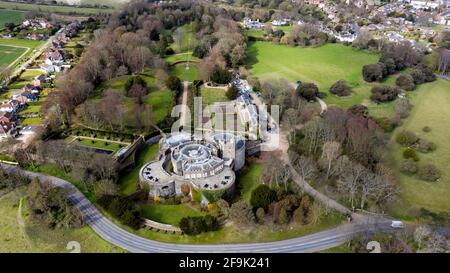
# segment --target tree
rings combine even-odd
[[[239,97],[239,92],[235,86],[233,85],[231,85],[227,90],[226,95],[229,100],[233,100],[237,99],[238,95]]]
[[[414,239],[417,244],[418,249],[421,249],[422,247],[424,242],[428,239],[432,232],[430,228],[428,226],[422,225],[420,226],[418,226],[414,231]]]
[[[409,100],[405,98],[400,98],[402,99],[397,100],[394,107],[397,114],[401,119],[408,117],[411,109],[412,107],[412,105]]]
[[[401,172],[407,174],[415,174],[417,171],[417,164],[413,159],[409,158],[410,159],[403,160],[400,167]]]
[[[348,85],[346,81],[342,80],[339,80],[331,86],[330,91],[331,93],[336,95],[339,96],[349,96],[351,93],[351,89]]]
[[[230,207],[229,203],[225,200],[223,199],[219,199],[216,203],[216,205],[219,211],[220,215],[224,217],[224,218],[228,218],[230,211]]]
[[[256,218],[258,222],[258,223],[263,224],[264,224],[265,212],[263,208],[258,208],[256,211]]]
[[[332,165],[332,162],[337,159],[340,155],[341,151],[340,150],[340,144],[341,143],[333,141],[335,142],[325,142],[322,148],[322,159],[324,159],[326,163],[326,179],[330,178],[329,177]]]
[[[289,216],[286,209],[283,207],[281,207],[278,217],[277,222],[279,223],[277,224],[283,225],[287,224],[289,221]]]
[[[372,95],[370,96],[371,100],[372,100],[379,103],[391,101],[395,100],[400,93],[401,93],[399,89],[395,87],[382,85],[375,85],[371,90]]]
[[[410,148],[408,148],[404,150],[403,154],[403,158],[408,159],[413,159],[415,161],[419,161],[419,158],[415,150]]]
[[[249,225],[253,224],[255,220],[255,216],[250,206],[246,201],[242,200],[233,204],[230,209],[230,219],[234,222],[239,225]]]
[[[441,173],[434,164],[426,164],[424,165],[419,167],[418,176],[419,174],[420,179],[427,181],[436,181],[441,177]]]
[[[217,230],[219,227],[219,222],[217,218],[213,216],[209,215],[204,216],[194,217],[189,216],[187,217],[183,217],[180,221],[179,225],[181,230],[186,234],[191,235],[197,235],[204,232],[213,231]]]
[[[167,78],[166,82],[166,86],[171,90],[176,92],[177,93],[181,92],[182,88],[183,88],[182,85],[180,78],[176,77],[178,76],[171,75]]]
[[[418,142],[419,138],[416,134],[410,131],[404,130],[402,131],[396,135],[395,139],[397,143],[405,147],[411,146]]]
[[[363,66],[363,77],[365,81],[370,82],[379,81],[383,79],[384,77],[383,72],[383,68],[379,65],[381,64],[370,64]]]
[[[411,77],[412,77],[415,84],[421,84],[425,82],[425,74],[421,71],[423,70],[417,69],[413,69],[411,72]]]
[[[297,87],[296,91],[298,95],[304,98],[308,101],[313,101],[318,96],[319,92],[318,86],[313,83],[302,83]]]
[[[401,74],[396,80],[396,85],[401,88],[407,91],[410,91],[414,89],[415,87],[415,85],[413,77],[410,75],[405,75]]]
[[[184,28],[180,27],[176,29],[173,34],[173,39],[178,48],[179,53],[180,52],[183,51],[183,47],[184,47],[183,43],[185,36]]]
[[[269,204],[276,200],[276,192],[268,187],[268,186],[263,184],[261,185],[260,185],[252,191],[250,200],[250,204],[255,208],[262,208],[266,209]]]

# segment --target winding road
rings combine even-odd
[[[22,170],[18,167],[4,164],[0,164],[6,170],[12,172],[20,172],[31,178],[37,177],[42,181],[47,181],[51,182],[53,186],[58,187],[66,188],[70,190],[69,200],[79,209],[84,217],[85,222],[103,239],[113,244],[130,252],[143,253],[262,253],[273,252],[292,253],[315,252],[337,246],[349,240],[352,235],[362,232],[373,231],[371,232],[387,231],[391,230],[389,221],[383,218],[378,219],[372,218],[370,222],[361,222],[350,224],[346,224],[330,229],[309,235],[301,237],[281,241],[262,243],[226,244],[202,245],[197,245],[166,243],[160,242],[144,238],[133,234],[121,228],[105,217],[100,212],[78,189],[69,182],[52,176]]]

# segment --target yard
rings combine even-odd
[[[241,199],[248,201],[250,201],[251,192],[259,185],[260,185],[260,181],[263,169],[263,165],[258,163],[255,163],[251,164],[239,173],[237,177],[238,185],[240,192]]]
[[[6,9],[24,11],[37,11],[51,13],[64,14],[68,14],[72,15],[74,14],[91,15],[95,15],[101,13],[110,13],[114,11],[114,9],[110,7],[106,8],[83,8],[71,6],[53,5],[43,5],[27,3],[13,2],[8,2],[0,1],[0,9]]]
[[[155,160],[159,151],[158,144],[154,144],[149,147],[145,147],[139,154],[136,160],[136,166],[129,173],[121,175],[119,181],[120,189],[120,193],[124,195],[130,195],[136,191],[139,180],[139,172],[143,165],[151,160]]]
[[[18,24],[22,23],[24,16],[23,17],[23,12],[15,10],[12,10],[0,9],[0,29],[2,29],[5,25],[7,23],[11,23]]]
[[[144,205],[140,206],[140,209],[142,217],[148,219],[161,223],[168,224],[176,226],[179,226],[179,223],[182,218],[190,216],[192,217],[205,215],[205,213],[199,211],[191,208],[187,205],[183,204],[175,205],[168,205],[159,204],[155,205]]]
[[[92,148],[110,151],[114,152],[114,153],[121,149],[121,148],[127,146],[123,144],[119,144],[106,141],[99,140],[81,139],[77,139],[73,142],[78,145],[87,147]]]
[[[450,127],[447,119],[450,115],[450,83],[440,79],[432,83],[421,85],[414,91],[407,94],[413,106],[414,104],[410,117],[405,120],[404,124],[393,133],[393,139],[397,133],[403,130],[409,130],[437,145],[437,149],[433,152],[426,154],[419,154],[420,158],[419,164],[432,163],[441,171],[442,175],[438,182],[425,182],[414,177],[408,176],[398,173],[401,193],[400,200],[393,209],[394,214],[400,217],[406,217],[410,209],[418,209],[423,208],[435,212],[450,212],[450,204],[449,200],[450,192],[450,147],[449,137],[450,133]],[[397,168],[402,159],[402,155],[403,149],[392,140],[390,146],[392,153],[393,160]],[[426,126],[431,127],[431,132],[426,133],[421,130]]]
[[[171,69],[170,74],[178,77],[183,81],[188,81],[192,82],[195,80],[199,79],[199,72],[196,64],[190,63],[188,70],[187,68],[187,64],[185,63],[181,63],[174,65]]]
[[[210,105],[215,103],[216,102],[225,102],[230,100],[226,97],[226,92],[224,89],[220,88],[213,88],[201,87],[201,91],[202,103],[205,105]]]
[[[248,57],[248,66],[253,74],[263,81],[268,80],[285,78],[294,83],[298,80],[305,82],[312,82],[317,84],[321,92],[325,92],[327,96],[324,100],[329,104],[335,104],[340,106],[347,107],[359,103],[369,103],[370,84],[364,82],[362,76],[362,67],[366,64],[378,62],[378,55],[358,50],[339,44],[327,44],[321,47],[313,48],[290,47],[285,45],[279,45],[268,42],[254,42],[249,44],[247,53]],[[353,87],[353,94],[347,98],[340,98],[329,93],[329,88],[337,81],[342,79],[345,80]]]

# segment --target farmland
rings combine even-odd
[[[4,9],[22,11],[29,11],[38,10],[42,12],[46,12],[60,14],[77,15],[75,14],[86,15],[91,15],[101,13],[111,13],[115,9],[111,7],[99,8],[76,7],[67,5],[50,5],[33,4],[13,2],[8,2],[0,1],[0,9]]]
[[[5,25],[6,23],[10,23],[19,24],[22,22],[23,18],[23,12],[15,10],[8,10],[0,9],[0,29],[2,29]]]

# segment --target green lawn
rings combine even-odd
[[[41,70],[37,69],[27,69],[20,75],[20,79],[27,81],[33,80],[35,77],[41,75],[45,73]]]
[[[259,185],[260,185],[260,180],[263,170],[263,165],[259,163],[253,163],[245,169],[240,173],[239,174],[237,178],[238,184],[240,190],[241,198],[245,200],[250,201],[251,192]]]
[[[24,126],[35,125],[36,125],[42,122],[42,118],[38,117],[34,117],[32,118],[26,118],[22,120],[21,120],[20,124]]]
[[[202,103],[205,105],[210,105],[216,102],[225,102],[230,100],[226,97],[226,91],[220,88],[211,88],[201,87],[201,91]]]
[[[34,49],[35,48],[36,48],[42,44],[44,42],[32,40],[26,39],[22,39],[14,38],[8,39],[4,38],[0,38],[0,45],[7,45],[25,47]],[[4,3],[2,2],[0,2],[0,3]]]
[[[31,105],[29,106],[28,106],[23,110],[19,112],[19,115],[30,114],[34,113],[38,114],[40,111],[41,106],[39,105]]]
[[[71,6],[53,5],[43,5],[27,3],[10,2],[6,2],[0,1],[0,9],[4,9],[26,11],[37,11],[50,13],[67,14],[96,15],[100,13],[110,13],[114,11],[114,9],[110,7],[108,8],[83,8]]]
[[[5,24],[7,23],[11,23],[18,24],[22,23],[24,16],[23,17],[23,12],[14,10],[10,10],[0,9],[0,29],[4,28]]]
[[[119,182],[120,188],[120,192],[124,195],[130,195],[136,191],[139,180],[139,172],[143,165],[151,160],[155,160],[159,152],[159,148],[158,144],[154,144],[149,147],[145,147],[139,154],[136,160],[136,166],[133,170],[126,174],[120,176]]]
[[[197,216],[202,216],[207,214],[191,208],[186,205],[182,204],[178,205],[165,205],[159,204],[157,205],[144,205],[140,206],[140,209],[142,217],[161,223],[173,225],[175,226],[179,226],[179,223],[182,218],[190,216],[192,217]]]
[[[186,69],[187,66],[186,63],[181,63],[176,65],[171,69],[170,74],[178,77],[183,81],[188,81],[192,82],[195,80],[199,79],[199,72],[197,66],[197,65],[191,63],[189,66],[189,69]]]
[[[393,137],[402,130],[409,130],[414,132],[421,137],[433,142],[437,145],[437,149],[433,152],[428,154],[423,154],[419,153],[420,159],[419,164],[431,163],[437,166],[442,173],[441,179],[437,182],[425,182],[414,177],[398,174],[401,193],[400,200],[393,209],[394,214],[400,216],[406,216],[407,211],[412,208],[425,208],[432,211],[437,212],[443,211],[450,212],[450,204],[449,200],[450,192],[450,143],[449,139],[450,133],[450,127],[447,119],[450,115],[450,83],[440,79],[435,82],[421,85],[414,91],[408,93],[408,97],[414,106],[411,113],[410,117],[405,120],[403,125],[393,133]],[[401,154],[403,149],[392,140],[390,148],[397,170],[402,158]],[[428,133],[422,131],[423,126],[429,126],[432,131]]]
[[[84,139],[80,140],[75,140],[74,144],[75,143],[79,145],[92,148],[96,148],[104,150],[108,150],[113,152],[117,152],[117,151],[122,148],[116,143],[109,143],[106,141],[94,140],[94,143],[92,143],[92,140]]]
[[[27,49],[8,46],[5,46],[0,44],[0,66],[7,66],[13,63],[23,54],[27,51]]]
[[[263,81],[268,80],[284,78],[289,80],[293,83],[298,80],[315,83],[319,86],[320,91],[329,94],[324,100],[329,104],[335,104],[340,106],[347,107],[359,103],[369,103],[370,84],[364,82],[362,76],[362,67],[366,64],[378,62],[378,55],[358,50],[339,44],[329,44],[316,48],[311,48],[291,47],[284,45],[279,45],[268,42],[253,42],[249,44],[247,53],[248,57],[248,65],[252,73]],[[353,87],[353,94],[346,98],[340,98],[329,93],[329,89],[333,83],[341,79],[345,80]]]
[[[175,42],[170,45],[175,51],[177,53],[182,53],[188,51],[192,51],[193,49],[198,43],[197,38],[196,40],[193,36],[194,32],[193,34],[192,24],[186,24],[178,28],[181,29],[181,30],[183,34],[182,38],[181,43],[177,43]]]
[[[102,239],[97,235],[88,226],[78,229],[49,229],[43,224],[31,219],[26,208],[26,198],[22,202],[22,213],[19,213],[19,197],[16,192],[12,192],[4,196],[0,197],[0,213],[2,216],[0,219],[0,252],[3,253],[7,252],[62,253],[70,252],[66,248],[68,242],[73,241],[79,242],[81,246],[81,252],[94,253],[124,252],[124,250],[110,244]],[[25,193],[23,189],[20,192]]]
[[[192,55],[192,54],[191,50],[190,52],[187,52],[170,55],[165,58],[166,61],[170,64],[181,61],[192,61],[196,62],[199,61],[199,58]]]

